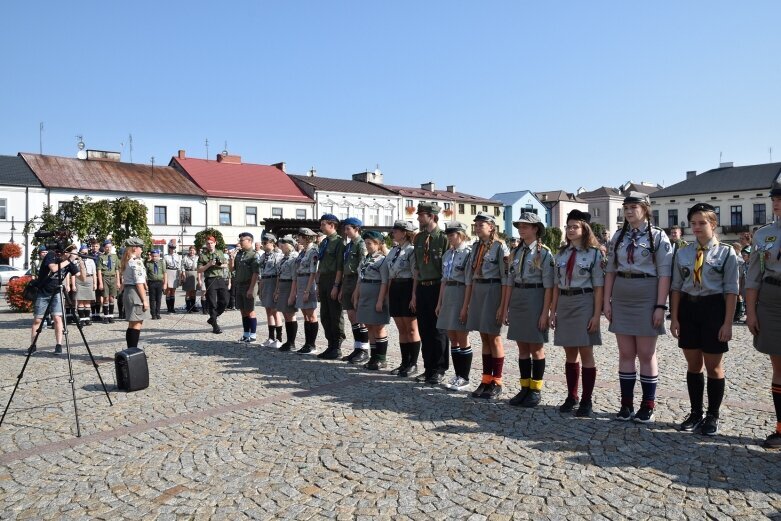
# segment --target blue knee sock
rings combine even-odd
[[[257,318],[249,318],[249,328],[251,336],[255,336],[256,335],[257,323]]]

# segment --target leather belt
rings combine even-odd
[[[781,280],[770,277],[764,277],[763,282],[776,286],[781,286]]]
[[[641,273],[616,272],[616,275],[623,278],[635,279],[646,278],[656,278],[656,275],[652,275]]]
[[[292,279],[279,279],[280,282],[291,282],[294,280]]]
[[[494,284],[501,283],[503,279],[497,278],[491,278],[489,279],[474,279],[473,278],[472,283],[477,284]]]
[[[572,288],[570,289],[559,289],[559,295],[571,296],[583,294],[592,293],[594,288]]]
[[[465,283],[456,281],[446,281],[445,284],[447,286],[465,286]]]
[[[265,275],[260,278],[262,279],[269,279],[276,278],[276,276],[272,275]]]
[[[535,289],[544,288],[544,287],[543,283],[515,283],[514,286],[515,288],[526,289]]]
[[[370,279],[364,279],[359,282],[363,283],[376,284],[381,284],[382,282],[382,280]]]
[[[711,300],[715,301],[724,299],[724,295],[720,293],[716,294],[702,295],[691,295],[682,291],[681,298],[686,301],[694,303],[699,302],[703,302]],[[781,283],[778,284],[781,285]]]
[[[419,280],[418,285],[425,286],[433,286],[442,282],[438,279],[434,279],[436,280],[432,280],[420,281]]]

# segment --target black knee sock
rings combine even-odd
[[[276,326],[269,325],[268,327],[269,335],[269,339],[274,340],[276,339]]]
[[[707,380],[708,404],[708,414],[718,418],[719,414],[719,410],[723,399],[725,388],[725,379],[723,378],[718,379],[709,377]]]
[[[108,316],[109,313],[108,308],[109,310],[108,305],[104,305],[103,307],[102,305],[102,311],[104,316]]]
[[[373,354],[376,360],[382,361],[386,361],[388,342],[388,336],[376,339],[375,347],[376,346]]]
[[[417,341],[408,343],[409,349],[409,356],[408,361],[409,365],[417,365],[418,359],[420,353],[421,347],[421,341]]]
[[[533,359],[531,363],[532,370],[531,380],[541,381],[543,380],[545,371],[546,363],[546,358],[540,359]]]
[[[128,328],[126,331],[126,343],[128,348],[137,348],[140,336],[140,330]]]
[[[295,341],[297,334],[298,326],[298,322],[294,320],[295,321],[286,321],[285,324],[286,335],[287,337],[286,341],[291,347],[295,345]]]
[[[355,344],[356,342],[355,347],[357,347],[360,341],[359,336],[360,338],[360,334],[361,324],[356,324],[351,325],[352,334],[354,338]]]
[[[703,402],[705,387],[705,377],[703,373],[695,373],[687,372],[687,386],[692,412],[698,414],[702,414],[703,410]]]
[[[305,343],[310,346],[314,348],[319,328],[319,322],[304,322],[305,336]]]
[[[249,336],[250,325],[249,321],[249,317],[243,316],[242,317],[242,323],[244,336]]]
[[[527,381],[531,379],[532,371],[532,360],[529,356],[529,358],[519,358],[518,362],[520,373],[520,378],[523,382],[523,380],[527,380]],[[528,387],[528,381],[527,384]]]
[[[471,346],[463,346],[456,351],[451,349],[453,356],[453,364],[456,375],[468,381],[471,368],[473,354]]]
[[[368,329],[365,324],[360,324],[360,327],[358,341],[362,343],[362,344],[366,344],[369,342],[369,338]]]
[[[113,316],[114,310],[114,304],[109,304],[108,308],[108,312],[110,316]]]
[[[280,341],[282,340],[282,336],[283,326],[275,326],[276,335],[276,339]]]

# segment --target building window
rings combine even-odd
[[[271,212],[272,218],[282,218],[283,216],[283,209],[280,207],[274,207]]]
[[[659,224],[659,210],[653,210],[652,213],[653,224],[658,226]]]
[[[393,226],[394,222],[393,216],[389,215],[386,215],[385,218],[385,226]]]
[[[477,214],[477,206],[475,205],[470,205],[470,209],[472,214],[475,215]]]
[[[766,206],[763,202],[763,204],[754,204],[753,209],[754,217],[753,224],[757,224],[762,225],[766,224]]]
[[[668,228],[674,226],[678,225],[678,210],[676,209],[668,209]]]
[[[624,219],[623,217],[623,213],[622,208],[618,208],[617,211],[617,223],[622,223]]]
[[[730,206],[730,220],[731,226],[735,227],[738,226],[742,226],[742,205],[738,205],[734,206]]]
[[[219,221],[220,225],[232,225],[231,214],[231,205],[219,205]]]
[[[447,202],[445,202],[444,205],[444,210],[450,210],[451,206],[451,203]]]
[[[163,206],[154,206],[154,224],[159,225],[167,225],[167,207]]]
[[[593,216],[595,217],[599,217],[600,215],[600,209],[598,208],[594,208],[593,212]]]
[[[412,199],[408,199],[407,198],[405,207],[412,207],[414,206],[413,201]]]
[[[245,224],[248,226],[257,226],[257,207],[246,207],[245,214]]]
[[[296,212],[296,219],[306,219],[306,210],[304,209],[297,209]]]
[[[494,207],[494,215],[498,217],[499,215],[500,217],[500,209],[497,205],[497,207]]]
[[[0,220],[6,220],[7,218],[7,199],[3,198],[4,199],[0,199]]]
[[[482,207],[482,211],[484,212],[488,212],[488,207],[487,205],[483,205]]]
[[[191,207],[180,207],[180,214],[179,225],[192,225],[191,211]]]
[[[720,220],[720,208],[719,206],[715,206],[715,212],[717,220],[717,226],[719,226],[721,225]]]
[[[464,214],[465,210],[465,207],[463,203],[459,203],[458,206],[458,210],[459,214]]]

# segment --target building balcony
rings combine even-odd
[[[727,234],[736,234],[745,232],[749,231],[749,225],[738,225],[734,226],[722,226],[722,233]]]

